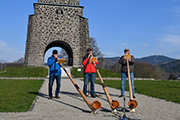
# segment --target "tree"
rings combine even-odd
[[[66,51],[62,48],[61,49],[61,50],[58,55],[59,56],[62,58],[67,59],[68,59],[68,55]]]
[[[2,59],[0,59],[0,70],[4,68],[6,68],[6,61]]]
[[[62,48],[61,49],[61,50],[58,55],[60,57],[65,59],[67,61],[63,64],[67,65],[65,64],[68,63],[68,55],[66,51]]]
[[[93,54],[97,57],[103,58],[104,54],[102,54],[102,53],[97,45],[97,43],[95,39],[96,38],[90,37],[89,39],[90,43],[90,47],[93,48]]]
[[[172,80],[176,80],[177,78],[174,74],[170,74],[169,78],[167,79]]]
[[[23,57],[21,58],[17,59],[19,60],[14,61],[14,63],[24,63],[24,58]]]
[[[103,58],[104,54],[102,54],[102,53],[97,45],[97,43],[95,39],[96,38],[90,37],[89,39],[90,43],[90,47],[93,48],[93,55],[96,55],[94,56],[99,57],[99,59],[98,57],[99,61],[102,61],[98,63],[98,67],[101,68],[103,68],[105,65],[105,59]]]

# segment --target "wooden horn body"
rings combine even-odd
[[[105,85],[100,73],[98,69],[97,68],[96,66],[97,72],[99,77],[104,91],[109,102],[110,106],[112,109],[112,110],[118,108],[120,105],[119,101],[115,100],[112,100]],[[98,58],[94,57],[93,56],[92,61],[96,67],[95,61],[96,63],[97,59]]]
[[[58,62],[63,69],[70,79],[71,81],[74,85],[77,90],[83,98],[88,106],[92,111],[94,111],[101,108],[101,103],[98,101],[97,100],[93,101],[92,105],[90,102],[84,94],[76,83],[69,74],[62,64],[66,61],[63,59],[59,59],[58,61],[60,62]]]
[[[129,100],[128,106],[131,108],[136,108],[138,104],[134,99],[133,101],[132,88],[130,74],[129,63],[129,59],[131,59],[131,55],[129,53],[128,55],[124,55],[124,59],[128,60],[127,61],[128,77],[129,89],[130,102]]]

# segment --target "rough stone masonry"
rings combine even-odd
[[[30,15],[29,18],[28,29],[26,46],[25,59],[25,65],[28,66],[43,66],[44,64],[44,57],[47,50],[53,47],[60,47],[64,49],[68,54],[68,65],[71,66],[77,67],[81,66],[82,59],[86,52],[86,50],[89,46],[89,30],[88,19],[83,17],[83,8],[85,7],[79,6],[79,0],[38,0],[38,3],[34,3],[34,14]]]

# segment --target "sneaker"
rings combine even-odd
[[[94,94],[90,96],[92,97],[93,98],[94,98],[98,95]]]
[[[124,95],[120,95],[119,97],[124,97]]]
[[[52,99],[52,96],[49,96],[48,99]]]
[[[133,98],[136,98],[134,95]]]
[[[135,113],[135,109],[130,109],[131,114],[132,113]]]
[[[95,94],[96,97],[102,97],[102,95],[99,95]]]
[[[55,96],[55,98],[60,99],[60,96]]]

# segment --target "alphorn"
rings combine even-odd
[[[83,98],[88,106],[92,111],[94,113],[96,113],[97,110],[101,108],[101,103],[98,101],[96,100],[92,102],[94,103],[90,103],[90,102],[84,94],[76,83],[69,74],[62,64],[65,62],[65,59],[59,59],[58,62],[65,72],[71,81],[74,85],[77,90]]]
[[[97,57],[92,57],[91,60],[94,64],[95,66],[99,77],[104,91],[109,102],[111,109],[113,110],[119,107],[120,105],[120,103],[116,100],[112,100],[108,92],[103,80],[99,71],[95,63],[97,61]]]
[[[137,107],[138,103],[134,100],[133,99],[132,91],[131,82],[130,75],[129,62],[130,58],[131,60],[131,55],[130,54],[126,54],[125,56],[124,54],[124,59],[128,60],[127,61],[128,77],[129,87],[129,92],[130,102],[129,100],[128,105],[130,108],[134,108],[133,109]]]

